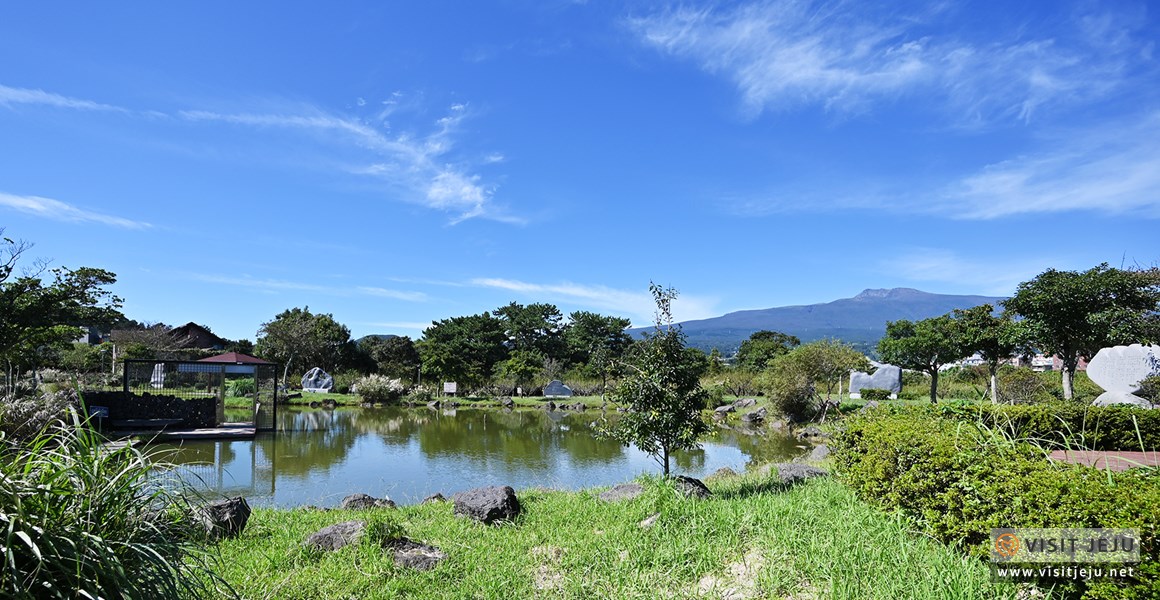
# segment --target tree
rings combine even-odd
[[[915,322],[907,320],[887,322],[885,336],[879,341],[878,348],[882,361],[902,367],[926,373],[931,377],[930,399],[932,403],[937,403],[937,392],[939,369],[946,364],[962,358],[962,344],[956,330],[956,325],[948,314]]]
[[[508,357],[507,338],[504,322],[488,312],[477,315],[455,317],[435,322],[423,332],[423,337],[416,345],[420,355],[424,372],[438,379],[457,382],[465,388],[475,388],[487,382],[495,371],[496,365]]]
[[[19,365],[35,366],[40,349],[52,346],[65,347],[82,334],[81,326],[106,326],[120,316],[119,310],[122,300],[104,288],[116,282],[116,274],[100,269],[82,267],[74,270],[63,267],[51,269],[52,283],[46,284],[40,277],[47,269],[45,262],[37,261],[31,270],[13,279],[17,262],[32,244],[3,237],[4,229],[0,228],[0,317],[0,359],[6,362],[6,389],[12,388]]]
[[[628,410],[606,433],[626,445],[633,444],[657,460],[667,477],[670,472],[670,456],[675,450],[699,448],[698,437],[709,430],[699,414],[707,395],[700,385],[699,378],[704,368],[704,360],[694,361],[685,348],[685,337],[679,326],[673,324],[671,302],[678,295],[676,290],[651,284],[650,289],[657,307],[654,330],[637,343],[622,362],[626,374],[611,395],[614,400],[626,404]]]
[[[1074,374],[1080,359],[1089,359],[1103,347],[1129,343],[1149,343],[1160,337],[1160,269],[1134,270],[1113,269],[1105,263],[1083,272],[1046,270],[1031,281],[1020,283],[1014,295],[1003,303],[1006,310],[1023,319],[1028,332],[1028,341],[1042,353],[1058,355],[1063,362],[1062,382],[1065,399],[1072,399]]]
[[[737,352],[736,361],[737,366],[756,372],[763,371],[775,357],[786,354],[801,343],[798,337],[776,331],[761,330],[754,333],[746,340],[742,342]]]
[[[600,376],[602,383],[602,394],[613,368],[633,343],[632,337],[625,331],[631,324],[630,319],[603,315],[585,311],[575,311],[569,315],[570,321],[564,333],[564,337],[569,350],[569,358],[573,364],[580,365],[591,375]]]
[[[994,315],[994,308],[989,303],[968,309],[956,309],[953,314],[956,321],[962,346],[959,353],[964,357],[978,352],[988,367],[990,394],[993,402],[998,402],[998,371],[1003,362],[1023,352],[1025,331],[1007,312],[999,316]]]
[[[296,373],[305,371],[310,367],[317,366],[328,372],[335,372],[350,352],[351,341],[349,329],[335,320],[331,314],[314,314],[306,307],[286,310],[279,314],[271,321],[262,324],[258,332],[255,349],[260,357],[284,363],[283,385],[287,385],[289,372],[293,369]]]
[[[419,378],[418,369],[421,363],[419,354],[412,339],[408,336],[372,337],[363,338],[358,344],[361,351],[367,355],[375,364],[378,371],[390,378],[414,382]]]
[[[566,359],[563,332],[563,316],[555,305],[544,303],[535,303],[525,306],[514,302],[493,311],[494,316],[502,320],[507,341],[507,346],[510,351],[531,351],[536,352],[547,358],[558,360]]]
[[[512,353],[508,359],[499,363],[498,368],[498,375],[510,379],[513,386],[513,392],[523,387],[534,380],[534,378],[545,370],[545,359],[542,354],[534,350],[518,350]]]
[[[850,345],[831,339],[823,339],[802,345],[774,359],[765,373],[758,377],[758,381],[767,394],[786,415],[801,420],[818,402],[817,389],[826,391],[820,419],[824,422],[832,401],[832,394],[851,370],[868,370],[870,366],[865,356]]]

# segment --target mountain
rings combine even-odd
[[[884,335],[886,322],[902,319],[919,320],[945,314],[955,309],[964,309],[988,303],[996,306],[1003,298],[986,296],[933,294],[910,288],[868,289],[855,296],[826,303],[732,312],[719,317],[680,323],[688,339],[688,345],[709,351],[716,346],[725,356],[733,355],[742,341],[758,330],[774,330],[797,336],[804,342],[830,337],[852,343],[862,351],[871,353],[878,340]],[[635,334],[649,329],[642,328],[629,331]]]

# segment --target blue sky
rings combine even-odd
[[[334,3],[0,3],[0,225],[56,265],[101,267],[116,272],[126,315],[137,320],[204,324],[225,337],[253,339],[260,324],[291,306],[331,313],[357,336],[373,333],[417,335],[432,320],[536,301],[650,321],[649,280],[678,288],[677,319],[704,318],[735,310],[830,301],[874,287],[913,287],[939,293],[1005,294],[1046,268],[1085,269],[1100,263],[1151,266],[1160,261],[1160,72],[1156,7],[1145,2],[817,2],[799,1],[686,3],[514,0],[502,2]]]

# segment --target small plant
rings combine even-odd
[[[227,384],[227,395],[237,397],[248,397],[253,396],[257,389],[255,381],[249,378],[231,380]]]
[[[891,391],[884,389],[867,388],[860,391],[862,400],[882,402],[890,399]]]
[[[376,374],[372,374],[358,380],[352,391],[360,396],[365,402],[384,403],[395,402],[400,399],[404,391],[404,387],[400,381]]]
[[[417,404],[425,404],[433,400],[434,396],[430,389],[423,387],[416,387],[411,392],[406,395],[405,399],[408,403]]]
[[[204,533],[180,481],[160,481],[150,458],[130,446],[110,451],[73,409],[67,421],[59,421],[26,446],[11,447],[0,459],[0,527],[4,532],[0,548],[0,597],[17,599],[52,598],[167,598],[208,597],[212,592],[232,594],[211,570],[210,556],[203,545]]]

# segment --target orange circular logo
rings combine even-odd
[[[998,536],[995,542],[995,552],[1005,558],[1012,558],[1020,550],[1020,541],[1017,536],[1011,533],[1005,533]]]

